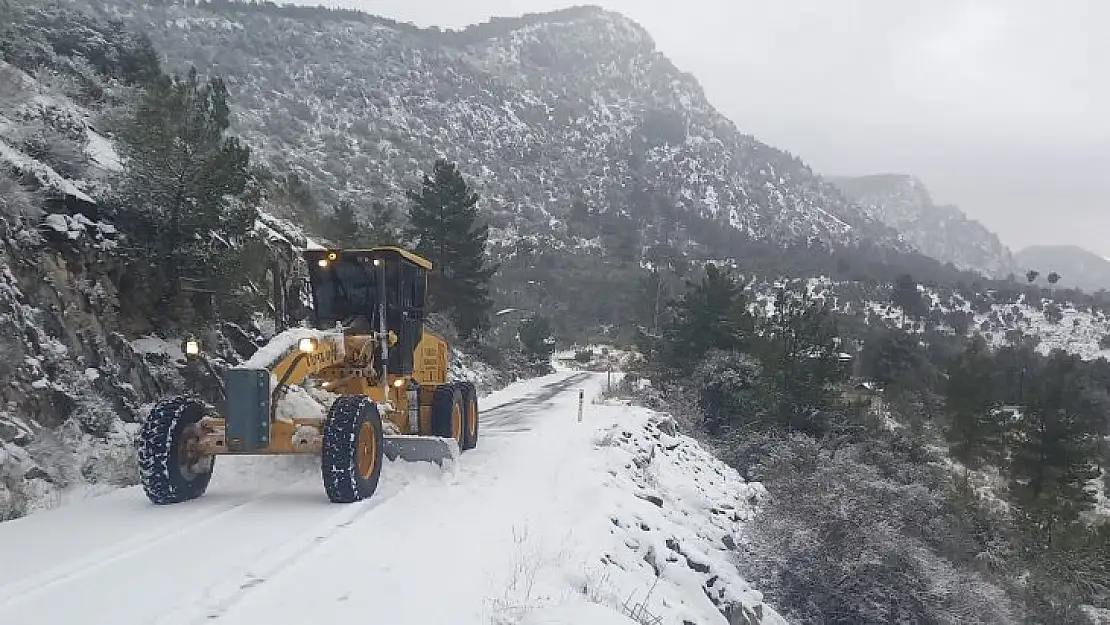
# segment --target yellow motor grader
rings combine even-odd
[[[312,327],[290,329],[275,336],[246,362],[225,371],[222,382],[225,400],[219,408],[193,396],[178,396],[158,401],[143,424],[139,444],[140,479],[148,498],[156,504],[173,504],[201,496],[208,487],[217,455],[320,454],[324,489],[332,502],[350,503],[371,497],[378,484],[383,458],[441,463],[477,446],[479,414],[475,387],[469,382],[448,382],[448,347],[443,339],[424,328],[427,278],[432,262],[396,246],[361,250],[304,250],[312,296]],[[288,401],[289,389],[310,380],[334,399],[325,414],[296,414],[305,403]],[[182,346],[188,358],[204,358],[200,343],[191,339]]]

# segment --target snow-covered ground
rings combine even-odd
[[[729,546],[765,492],[759,484],[749,484],[686,437],[672,435],[667,419],[646,410],[599,400],[605,375],[564,371],[504,388],[483,398],[480,446],[462,456],[456,468],[442,473],[432,465],[388,463],[373,499],[342,507],[326,502],[315,457],[221,458],[206,496],[175,506],[153,507],[138,488],[127,488],[0,525],[0,623],[59,624],[92,620],[116,625],[135,624],[336,622],[360,617],[387,624],[618,624],[658,622],[662,625],[730,623],[717,605],[736,605],[732,623],[784,623],[738,575]],[[578,421],[579,391],[583,399],[582,422]]]

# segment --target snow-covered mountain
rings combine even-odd
[[[1110,289],[1110,260],[1077,246],[1063,245],[1041,245],[1024,248],[1014,255],[1022,274],[1030,270],[1038,271],[1037,283],[1047,285],[1047,277],[1052,271],[1060,275],[1059,286],[1079,288],[1089,292],[1094,292],[1104,289]]]
[[[225,76],[231,86],[237,131],[278,171],[301,171],[323,199],[347,199],[366,210],[375,199],[403,207],[405,193],[438,155],[455,160],[476,185],[490,213],[499,256],[523,249],[630,249],[630,255],[655,241],[695,242],[722,252],[746,238],[774,241],[816,241],[828,246],[853,245],[865,237],[899,247],[896,235],[816,176],[801,160],[745,134],[711,105],[697,81],[660,54],[647,31],[624,16],[590,6],[513,19],[499,19],[458,32],[424,30],[355,12],[218,3],[195,6],[113,0],[94,6],[149,34],[171,68],[182,69],[189,63]],[[580,222],[592,218],[594,227],[584,233]]]
[[[1004,277],[1014,270],[1014,260],[1010,250],[1000,241],[999,237],[977,221],[969,218],[959,207],[948,205],[936,205],[922,182],[913,176],[898,174],[880,174],[858,177],[832,177],[828,179],[849,196],[861,204],[868,215],[897,230],[911,244],[922,253],[944,262],[950,262],[958,268],[978,271],[993,277]]]

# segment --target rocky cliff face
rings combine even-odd
[[[119,240],[116,226],[99,219],[95,196],[104,189],[105,178],[119,167],[109,142],[95,130],[97,113],[104,108],[81,105],[68,94],[105,88],[111,79],[91,68],[86,40],[70,46],[70,55],[54,55],[47,31],[56,35],[67,26],[63,19],[54,23],[58,31],[40,30],[34,22],[3,14],[3,58],[42,69],[40,79],[5,60],[0,60],[0,346],[5,354],[0,371],[0,521],[49,504],[66,486],[127,484],[136,479],[129,439],[145,402],[162,390],[180,388],[182,379],[167,358],[142,354],[121,331],[113,275],[126,269],[113,259]],[[84,32],[101,51],[124,49],[106,27],[102,32]],[[49,15],[39,12],[36,17],[48,22]],[[88,79],[81,85],[74,76]]]
[[[69,216],[53,212],[43,225],[8,215],[0,219],[0,340],[6,357],[0,367],[0,402],[0,520],[28,513],[38,505],[49,505],[51,496],[66,487],[81,484],[117,486],[135,482],[130,440],[144,403],[166,390],[181,389],[183,379],[168,355],[144,354],[121,333],[114,314],[117,303],[107,273],[112,267],[101,258],[106,224],[81,219],[67,222],[75,228],[62,230],[54,227]]]
[[[928,191],[921,181],[910,175],[888,174],[850,178],[834,177],[829,180],[861,205],[867,214],[897,230],[907,242],[924,254],[945,262],[949,262],[961,269],[979,271],[991,277],[1004,277],[1016,268],[1011,252],[994,233],[978,222],[969,218],[956,206],[934,204]]]
[[[7,190],[0,217],[0,343],[6,355],[0,369],[0,520],[20,516],[42,506],[51,506],[62,493],[79,494],[89,489],[135,484],[133,435],[152,400],[189,389],[209,392],[211,381],[188,365],[172,339],[131,335],[120,318],[129,303],[120,300],[114,286],[126,268],[116,252],[121,241],[117,227],[97,218],[96,183],[98,165],[90,158],[76,161],[90,166],[86,178],[75,181],[59,174],[54,167],[12,146],[12,129],[65,110],[69,120],[89,124],[80,107],[25,76],[39,94],[30,106],[0,114],[8,134],[1,133],[0,176]],[[245,338],[237,347],[248,352],[261,337],[257,329],[240,330],[228,336]],[[239,357],[238,352],[218,335],[217,365]],[[96,144],[111,155],[110,141]]]

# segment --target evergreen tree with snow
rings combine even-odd
[[[878,383],[888,395],[909,395],[918,394],[932,389],[936,374],[935,368],[929,360],[926,349],[920,344],[920,339],[914,335],[898,330],[881,328],[869,334],[859,355],[860,371],[862,375]]]
[[[479,195],[472,191],[456,165],[443,159],[436,159],[431,175],[424,174],[420,192],[408,191],[410,202],[408,226],[405,233],[414,243],[416,251],[431,261],[434,265],[429,277],[429,306],[431,310],[448,313],[463,340],[474,338],[486,322],[492,302],[489,292],[489,282],[496,270],[487,255],[488,225],[480,220],[478,207]]]
[[[149,83],[120,139],[125,168],[119,206],[134,261],[123,278],[124,290],[133,303],[152,311],[156,315],[187,323],[198,310],[197,292],[220,298],[237,288],[243,280],[242,242],[249,237],[256,212],[249,202],[249,149],[227,133],[230,123],[229,95],[224,82],[218,76],[202,80],[192,68],[185,77],[162,77]],[[201,318],[211,318],[213,311],[200,310]]]
[[[800,289],[788,287],[780,289],[777,295],[775,312],[763,322],[762,347],[764,368],[771,379],[775,393],[779,420],[783,426],[812,434],[820,434],[827,425],[829,412],[837,403],[835,385],[846,377],[846,371],[840,366],[836,323],[832,312],[827,305],[814,301],[804,286]]]
[[[899,274],[896,279],[892,296],[892,302],[903,310],[903,325],[907,317],[919,320],[928,310],[927,302],[918,289],[918,284],[910,274]]]
[[[996,364],[982,335],[976,335],[961,355],[948,367],[945,394],[948,418],[945,434],[953,456],[968,466],[974,467],[985,461],[996,461],[1003,450],[1006,429],[1005,416],[998,410],[1001,405],[1000,387],[994,373]]]
[[[659,360],[667,369],[688,372],[711,350],[741,351],[749,346],[754,333],[754,322],[746,307],[746,301],[741,284],[728,268],[722,269],[711,263],[705,267],[705,274],[699,282],[687,282],[688,291],[673,305],[673,319],[662,331],[657,347]]]
[[[543,315],[535,314],[521,322],[518,333],[522,354],[529,369],[535,374],[541,375],[551,372],[550,360],[555,348],[550,319]]]
[[[365,218],[360,217],[354,203],[348,200],[341,200],[332,212],[323,221],[322,230],[325,235],[343,248],[366,248],[399,244],[399,235],[395,210],[384,203],[376,201],[371,204],[369,216]]]
[[[1086,386],[1083,364],[1078,356],[1055,352],[1046,364],[1042,373],[1028,391],[1025,413],[1017,424],[1011,467],[1011,488],[1034,535],[1047,536],[1058,530],[1060,524],[1075,521],[1094,501],[1088,482],[1098,476],[1096,466],[1097,445],[1090,427],[1096,418],[1089,414],[1093,407],[1087,399]]]

